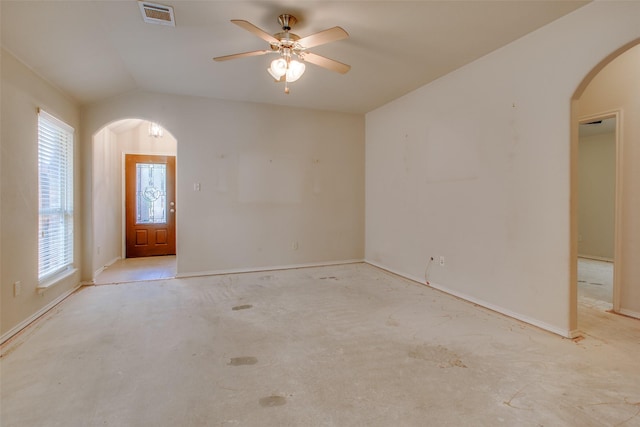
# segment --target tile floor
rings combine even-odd
[[[613,306],[612,304],[613,274],[613,263],[583,258],[578,258],[578,296],[580,304],[582,304],[604,310],[611,310]]]
[[[165,279],[174,278],[176,274],[176,256],[157,256],[155,257],[129,258],[119,260],[107,267],[95,278],[94,282],[96,285],[111,284],[140,281]]]

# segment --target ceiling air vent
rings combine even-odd
[[[172,7],[148,2],[139,1],[138,3],[141,11],[144,22],[154,24],[167,25],[175,27],[175,22],[173,9]]]

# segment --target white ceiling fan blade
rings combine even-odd
[[[349,34],[345,30],[337,26],[332,28],[325,30],[319,32],[302,38],[298,40],[298,43],[305,48],[310,48],[331,42],[341,40],[349,37]]]
[[[248,31],[268,42],[272,44],[278,44],[280,41],[268,33],[247,21],[245,20],[231,20],[231,22]]]
[[[254,51],[242,53],[232,54],[231,55],[221,56],[213,58],[214,61],[224,61],[238,58],[256,56],[262,55],[274,52],[275,51],[267,50],[260,50],[258,51]]]
[[[343,74],[347,73],[350,70],[351,66],[325,57],[320,55],[314,54],[309,52],[305,52],[303,59],[305,61],[336,72]]]

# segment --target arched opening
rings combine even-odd
[[[618,49],[598,64],[583,80],[575,92],[571,102],[571,255],[570,263],[571,329],[591,329],[594,318],[587,320],[582,318],[582,306],[578,303],[581,286],[590,286],[578,284],[578,257],[589,251],[593,255],[600,253],[605,261],[609,257],[607,249],[595,249],[595,241],[588,250],[584,242],[585,234],[611,234],[611,256],[613,275],[611,279],[612,293],[610,305],[613,312],[640,318],[640,283],[637,279],[640,269],[633,260],[640,256],[640,244],[629,232],[640,225],[640,203],[638,202],[640,175],[634,171],[640,161],[640,146],[637,142],[640,135],[640,104],[637,99],[640,87],[637,77],[640,72],[640,38]],[[612,230],[606,230],[607,226],[594,222],[592,232],[585,229],[585,219],[580,219],[586,204],[584,199],[598,192],[598,187],[602,182],[602,176],[598,182],[581,180],[584,170],[584,157],[581,153],[585,140],[581,143],[580,134],[586,123],[592,123],[600,126],[608,121],[614,121],[612,156],[601,155],[594,165],[601,166],[609,156],[614,165],[612,195],[604,208],[611,214]],[[607,144],[604,138],[599,138],[598,144]],[[606,285],[606,283],[592,283],[591,285]],[[602,145],[599,152],[604,153]],[[607,307],[606,303],[599,308]]]
[[[109,278],[108,281],[122,281],[167,278],[175,276],[175,185],[176,173],[167,172],[166,159],[171,159],[174,169],[177,152],[177,142],[172,134],[155,123],[140,118],[127,118],[106,125],[92,136],[92,150],[92,277],[93,281],[107,269],[112,276],[119,269],[118,277]],[[142,243],[158,244],[159,251],[132,253],[131,244],[143,248]],[[166,225],[173,224],[173,233],[166,233]],[[132,160],[143,159],[143,163],[130,165]],[[155,180],[152,191],[148,191],[150,180]],[[136,180],[145,181],[144,188],[136,184]],[[134,256],[141,258],[126,264]],[[169,188],[173,179],[173,195]],[[154,259],[143,259],[149,255],[153,255]],[[168,255],[163,258],[157,255]],[[162,240],[155,238],[160,235]]]

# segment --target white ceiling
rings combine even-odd
[[[140,90],[360,113],[372,110],[500,47],[586,4],[581,1],[486,1],[482,0],[464,1],[195,1],[169,0],[157,2],[175,7],[176,28],[143,23],[137,1],[1,0],[1,45],[42,76],[83,104],[90,104],[129,91]],[[290,95],[283,94],[283,84],[276,84],[265,70],[272,56],[259,56],[223,62],[213,62],[211,57],[268,48],[266,42],[229,22],[233,19],[245,19],[272,34],[280,31],[277,16],[282,13],[291,13],[300,20],[292,31],[302,37],[337,25],[349,32],[351,38],[314,48],[310,51],[352,65],[351,72],[342,75],[308,64],[305,76],[291,85]]]
[[[108,126],[109,130],[116,134],[120,134],[126,132],[139,126],[144,122],[149,123],[145,121],[140,119],[124,119],[112,123]]]

